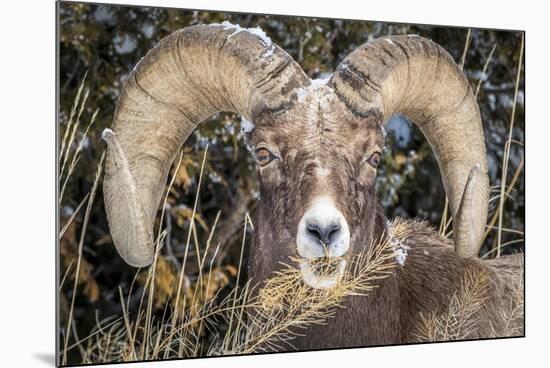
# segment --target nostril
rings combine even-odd
[[[322,233],[321,229],[319,225],[314,223],[310,223],[308,222],[306,226],[309,234],[316,238],[318,240],[322,240]]]
[[[327,245],[331,243],[335,238],[341,228],[341,225],[337,223],[330,224],[326,226],[321,226],[314,222],[307,222],[306,227],[308,232],[316,241],[320,241]]]
[[[332,224],[327,230],[327,239],[329,242],[333,241],[336,236],[340,230],[341,228],[340,224]]]

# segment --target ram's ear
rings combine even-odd
[[[269,110],[266,104],[263,99],[257,99],[252,106],[251,111],[250,121],[253,122],[261,121],[264,117],[264,113],[265,114],[269,112]]]
[[[268,120],[269,118],[283,113],[289,109],[293,106],[293,102],[290,100],[286,103],[280,105],[275,108],[268,106],[264,99],[260,99],[255,102],[252,108],[252,121],[257,122]]]

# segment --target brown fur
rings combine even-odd
[[[298,350],[310,350],[343,347],[375,346],[426,341],[418,337],[421,316],[445,311],[449,304],[453,295],[460,291],[460,286],[466,271],[474,271],[474,274],[487,274],[489,280],[485,300],[475,316],[475,328],[465,338],[484,338],[508,336],[505,331],[515,331],[514,335],[523,335],[523,318],[513,320],[509,326],[500,312],[519,290],[513,290],[515,282],[520,282],[523,276],[523,254],[511,255],[492,260],[468,259],[459,258],[455,253],[451,241],[441,237],[425,221],[412,221],[407,223],[411,230],[405,241],[410,250],[403,266],[398,266],[391,276],[381,281],[377,289],[367,296],[349,296],[333,318],[329,319],[326,325],[307,327],[291,344]],[[252,260],[250,265],[251,271],[257,271],[257,258]],[[263,277],[269,277],[267,269],[261,265]]]

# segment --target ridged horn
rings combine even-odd
[[[484,137],[479,109],[470,84],[452,58],[443,48],[432,41],[418,36],[393,36],[374,40],[357,48],[341,62],[329,83],[343,102],[356,114],[363,116],[379,114],[385,124],[392,115],[400,113],[419,127],[434,151],[440,170],[453,217],[453,232],[456,254],[464,258],[477,256],[487,219],[489,185]]]
[[[201,25],[181,29],[161,40],[138,64],[129,76],[119,98],[111,130],[106,130],[103,135],[108,145],[104,184],[104,192],[106,211],[112,238],[118,252],[127,263],[136,267],[144,267],[152,262],[154,254],[153,224],[166,182],[169,169],[181,146],[198,124],[217,112],[226,111],[238,113],[250,120],[256,104],[274,110],[284,107],[289,101],[294,90],[309,83],[309,79],[291,57],[257,29],[248,30],[227,23],[216,25]]]

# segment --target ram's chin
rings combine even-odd
[[[339,282],[343,275],[346,265],[346,260],[340,259],[334,267],[334,271],[329,273],[327,272],[320,273],[316,271],[315,267],[308,261],[301,261],[299,264],[302,277],[303,281],[308,285],[313,288],[320,289],[325,289],[333,287]]]

